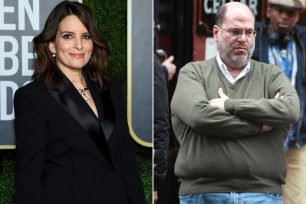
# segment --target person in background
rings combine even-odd
[[[253,58],[256,60],[277,65],[287,76],[298,93],[300,100],[301,112],[299,120],[293,124],[284,145],[286,149],[287,171],[286,184],[282,186],[284,204],[299,204],[306,203],[306,121],[305,109],[306,95],[306,54],[305,50],[306,42],[306,27],[298,25],[299,16],[306,6],[304,0],[269,0],[266,12],[267,19],[262,22],[257,22],[255,27],[256,29],[256,43]]]
[[[156,203],[158,199],[158,187],[165,177],[167,172],[167,158],[168,154],[169,134],[169,126],[170,128],[169,120],[169,113],[168,92],[166,78],[158,58],[155,54],[154,59],[154,145],[153,150],[154,154],[154,187],[153,202]]]
[[[17,163],[15,204],[62,204],[66,203],[81,204],[89,203],[94,204],[146,204],[144,193],[138,172],[135,158],[133,154],[127,122],[121,83],[115,78],[108,76],[107,70],[110,51],[108,44],[99,33],[92,13],[89,8],[82,4],[74,1],[63,1],[54,8],[48,17],[42,32],[33,39],[33,48],[35,55],[33,81],[16,91],[14,99],[16,143],[16,159]]]
[[[162,49],[162,53],[165,58],[161,65],[157,53],[154,56],[154,150],[153,148],[154,156],[154,187],[153,202],[157,204],[158,196],[158,189],[161,183],[166,176],[167,172],[168,155],[169,141],[169,127],[170,129],[169,114],[168,89],[167,82],[172,80],[176,73],[176,66],[173,62],[175,57],[172,54],[168,59],[166,54]]]
[[[217,56],[209,60],[189,63],[180,70],[177,85],[171,103],[171,116],[173,129],[180,146],[175,165],[175,173],[179,178],[180,184],[179,195],[181,204],[194,203],[237,203],[282,204],[282,195],[281,186],[284,182],[286,174],[286,164],[283,144],[291,124],[298,120],[300,111],[299,99],[295,89],[282,71],[276,66],[255,61],[251,59],[255,44],[255,18],[251,10],[245,4],[238,2],[231,2],[221,5],[216,14],[213,29],[213,35],[216,42],[218,52]]]

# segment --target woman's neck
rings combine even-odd
[[[82,69],[77,69],[79,70],[62,70],[62,71],[65,75],[70,81],[77,89],[84,88],[85,85],[86,87],[86,82],[82,72]]]

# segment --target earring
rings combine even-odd
[[[56,57],[56,53],[52,53],[52,57],[55,58]]]

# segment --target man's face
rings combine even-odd
[[[223,30],[217,35],[219,35],[218,39],[218,43],[217,45],[221,59],[225,60],[229,63],[228,66],[230,66],[234,68],[240,68],[246,65],[252,56],[255,45],[254,41],[255,37],[246,37],[244,33],[241,37],[228,36],[231,34],[224,34],[224,30]],[[247,31],[242,31],[245,32],[249,32]],[[232,28],[235,29],[237,28]]]
[[[251,12],[247,10],[243,15],[241,12],[230,12],[233,10],[229,10],[222,24],[223,25],[214,25],[214,37],[217,43],[217,47],[221,60],[228,66],[234,68],[240,68],[245,66],[249,61],[253,53],[254,48],[255,44],[254,23],[254,18]]]
[[[299,11],[297,10],[291,10],[275,5],[268,5],[267,12],[267,17],[270,19],[269,30],[273,32],[276,32],[282,35],[285,35],[290,32],[297,23],[299,19]]]

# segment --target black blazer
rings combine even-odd
[[[117,204],[141,204],[145,203],[144,194],[131,146],[121,85],[119,81],[114,79],[110,82],[109,90],[99,93],[91,81],[87,78],[86,80],[98,110],[99,118],[97,118],[88,105],[71,83],[63,76],[65,81],[57,91],[48,91],[42,81],[36,80],[17,90],[14,98],[17,164],[15,204]]]

